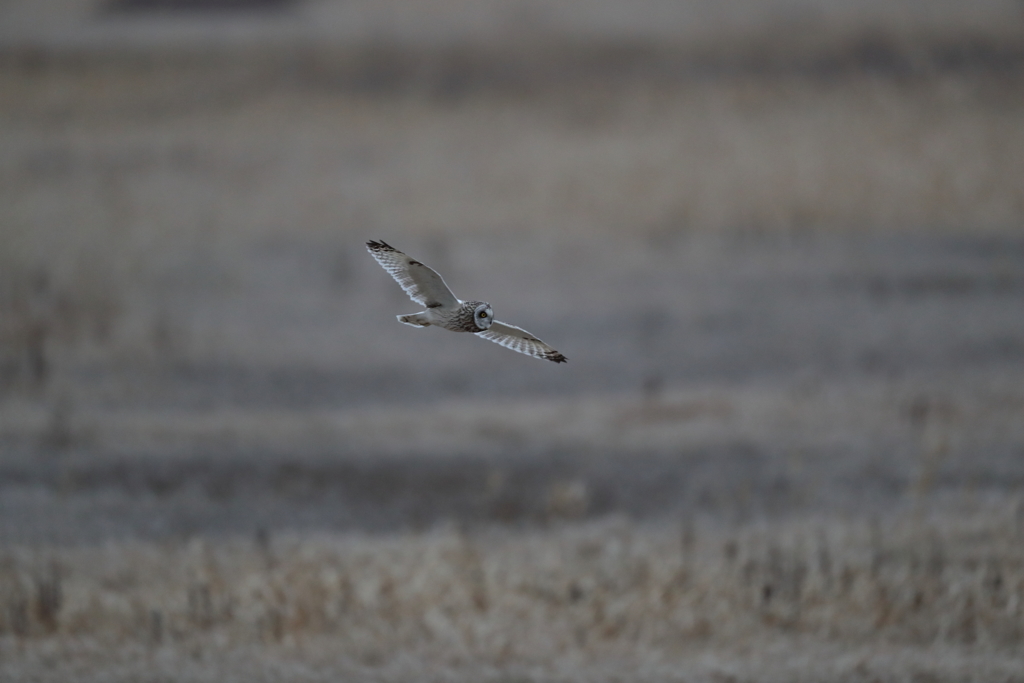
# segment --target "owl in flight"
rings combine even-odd
[[[438,326],[454,332],[469,332],[518,352],[557,363],[567,362],[566,357],[525,330],[495,320],[489,303],[477,301],[462,301],[456,298],[438,273],[382,241],[368,241],[367,246],[369,252],[415,302],[426,307],[424,312],[397,316],[400,322],[417,327]]]

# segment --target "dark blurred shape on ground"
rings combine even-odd
[[[285,9],[295,4],[295,0],[111,0],[105,5],[105,10],[113,13],[160,12],[174,13],[179,12],[258,12],[280,10]]]

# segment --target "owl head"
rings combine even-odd
[[[474,308],[473,317],[474,323],[478,329],[482,331],[490,328],[494,320],[492,308],[488,303],[481,302]]]

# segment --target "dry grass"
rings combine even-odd
[[[1019,506],[1003,506],[962,516],[863,524],[833,521],[761,524],[731,530],[693,520],[679,526],[639,526],[617,519],[530,531],[433,532],[382,537],[258,535],[253,539],[196,540],[155,545],[123,543],[78,549],[5,549],[0,560],[0,632],[7,677],[61,654],[41,680],[56,680],[84,657],[118,681],[119,661],[150,662],[171,651],[209,664],[258,644],[272,645],[271,659],[303,661],[310,671],[355,671],[383,680],[415,674],[424,666],[439,679],[513,676],[528,680],[579,680],[629,670],[631,680],[657,680],[669,672],[688,680],[718,673],[740,680],[774,680],[795,665],[779,662],[759,671],[756,659],[776,647],[817,647],[795,666],[804,676],[827,675],[833,680],[860,680],[865,668],[889,680],[911,674],[935,680],[957,680],[963,658],[986,664],[976,673],[983,680],[1010,680],[1024,630],[1024,523]],[[881,665],[878,655],[902,648],[946,652],[925,662],[908,659]],[[723,652],[744,643],[761,645],[734,653],[729,664],[697,654]],[[876,655],[835,660],[827,652],[841,643],[844,652],[873,651]]]
[[[360,238],[385,233],[393,240],[439,241],[473,233],[480,240],[518,234],[546,254],[583,238],[617,250],[639,237],[659,246],[692,232],[789,234],[918,228],[970,232],[1016,229],[1024,216],[1024,100],[1018,79],[958,74],[905,81],[859,75],[832,84],[794,77],[693,82],[672,86],[641,82],[606,88],[578,86],[528,97],[486,92],[449,102],[405,94],[370,96],[274,88],[168,118],[166,97],[181,95],[173,80],[126,75],[0,72],[4,134],[0,139],[1,353],[5,377],[38,377],[46,355],[114,359],[239,354],[253,333],[212,333],[191,301],[229,294],[235,311],[262,305],[272,293],[253,288],[258,252],[286,244],[321,252],[347,249]],[[296,358],[299,351],[291,340],[269,355],[278,362]]]
[[[2,59],[0,75],[0,466],[26,480],[1,482],[6,525],[0,552],[0,678],[7,680],[838,680],[1018,680],[1024,625],[1024,518],[1014,480],[1021,429],[1019,318],[1009,315],[1021,292],[1019,241],[971,242],[980,257],[925,256],[905,273],[864,247],[825,265],[789,263],[822,251],[705,251],[699,236],[820,236],[836,245],[853,232],[970,236],[1018,232],[1024,218],[1024,94],[1010,30],[960,68],[940,68],[946,24],[924,37],[925,67],[908,62],[914,41],[862,45],[855,30],[833,51],[824,33],[759,58],[758,49],[713,65],[714,77],[664,77],[641,49],[614,79],[599,77],[600,49],[574,77],[520,56],[516,84],[481,86],[503,66],[494,53],[482,67],[460,47],[396,83],[354,83],[321,64],[237,68],[240,62]],[[566,394],[538,403],[528,375],[511,401],[336,410],[268,384],[275,403],[262,411],[215,397],[195,405],[153,367],[272,369],[288,365],[333,370],[352,396],[390,376],[409,340],[379,333],[380,305],[407,305],[373,264],[351,255],[368,236],[413,244],[444,273],[516,292],[525,308],[555,329],[565,308],[595,325],[574,333],[584,372],[558,386]],[[501,458],[559,448],[579,456],[580,472],[545,470],[507,495],[527,513],[488,525],[371,535],[301,532],[309,514],[324,528],[332,498],[295,512],[326,471],[349,488],[358,469],[273,461],[296,490],[244,467],[205,470],[158,457],[201,447],[218,454],[269,450],[419,457],[467,452],[494,457],[460,480],[455,460],[433,474],[475,512],[504,484]],[[592,519],[597,450],[615,451],[617,467],[639,468],[622,453],[696,453],[711,461],[722,444],[738,444],[765,472],[709,478],[713,504],[702,508],[695,484],[685,520]],[[714,361],[729,343],[789,372],[786,353],[753,351],[806,341],[807,363],[869,358],[840,380],[826,373],[805,386],[662,387],[663,363]],[[233,514],[232,529],[249,528],[263,505],[276,505],[299,530],[213,537],[203,529],[167,540],[48,545],[32,535],[64,539],[83,529],[109,539],[118,513],[206,523]],[[771,497],[778,464],[790,510],[815,510],[810,500],[870,487],[850,518],[757,520],[746,497]],[[428,338],[442,374],[409,376],[439,394],[465,359]],[[653,308],[635,321],[608,318],[607,304],[650,295]],[[894,371],[917,368],[923,376],[859,378],[894,345]],[[678,328],[705,347],[692,357],[651,341]],[[794,341],[750,311],[764,304],[806,333]],[[355,68],[387,82],[390,56],[370,52]],[[415,484],[422,462],[397,478],[378,463],[364,481]],[[116,381],[170,385],[145,405]],[[578,377],[629,365],[597,395]],[[903,281],[953,283],[942,290],[900,294]],[[842,334],[834,303],[865,329]],[[736,267],[738,277],[677,278]],[[961,507],[930,515],[930,505],[955,499]],[[199,388],[212,393],[231,381],[214,377]],[[963,329],[949,334],[949,316],[963,314]],[[762,281],[784,295],[758,299]],[[918,367],[907,359],[924,349],[933,355]],[[989,482],[975,496],[969,477]],[[881,55],[882,69],[858,68]],[[801,463],[809,445],[819,460]]]
[[[607,88],[578,85],[532,97],[485,93],[449,102],[400,94],[378,97],[280,88],[170,118],[149,113],[148,98],[157,112],[164,105],[155,79],[116,73],[103,80],[104,98],[62,83],[67,74],[38,78],[6,73],[4,160],[6,241],[31,226],[43,229],[36,251],[57,247],[52,233],[73,225],[91,237],[68,245],[79,249],[90,241],[154,248],[154,234],[178,230],[176,240],[207,248],[210,230],[226,241],[274,236],[323,238],[342,224],[370,222],[402,231],[582,230],[611,235],[625,231],[913,228],[1014,228],[1024,212],[1021,188],[1024,98],[1018,79],[958,74],[903,80],[857,75],[834,82],[785,76],[676,84],[626,83]]]

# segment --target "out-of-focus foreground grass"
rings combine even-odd
[[[370,676],[373,680],[522,680],[789,680],[795,676],[841,681],[923,679],[1017,680],[1024,615],[1024,565],[1021,510],[1019,506],[963,518],[909,518],[881,523],[794,522],[730,528],[697,522],[639,527],[622,519],[564,526],[556,508],[546,530],[467,533],[452,529],[381,537],[256,535],[253,539],[187,541],[159,545],[122,543],[77,549],[5,550],[0,567],[1,672],[10,681],[32,674],[32,680],[134,680],[172,676],[178,680],[217,680],[226,674],[256,681]]]

